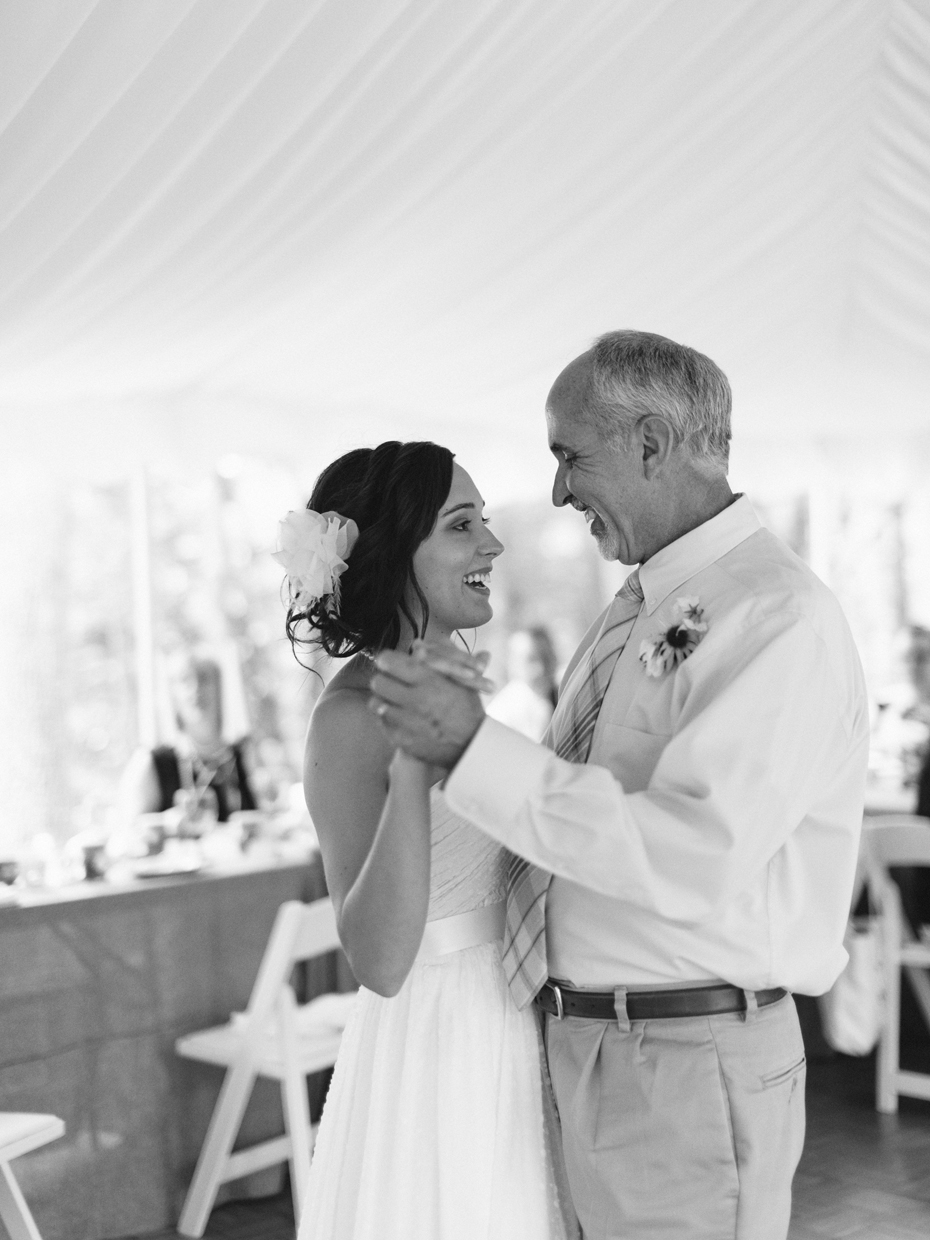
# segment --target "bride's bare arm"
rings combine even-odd
[[[344,690],[322,699],[313,714],[305,752],[304,779],[307,802],[320,842],[329,891],[335,907],[341,940],[358,983],[387,997],[397,994],[414,961],[427,915],[430,875],[429,767],[392,750],[378,721],[368,712],[363,694]]]

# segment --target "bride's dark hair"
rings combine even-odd
[[[340,580],[340,602],[337,615],[319,599],[304,609],[292,604],[287,613],[286,632],[299,662],[299,651],[321,649],[332,657],[343,658],[365,651],[396,647],[400,638],[402,615],[417,633],[425,632],[429,607],[413,570],[413,554],[432,531],[452,483],[453,455],[448,449],[433,443],[388,441],[376,447],[351,450],[324,469],[315,483],[307,508],[319,512],[333,511],[356,522],[359,534]],[[419,603],[419,617],[410,610],[410,591]]]

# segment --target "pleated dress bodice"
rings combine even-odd
[[[467,820],[454,813],[449,807],[441,790],[435,786],[431,791],[431,876],[428,921],[453,916],[505,900],[508,855],[505,849]]]

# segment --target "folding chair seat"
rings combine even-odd
[[[305,1077],[335,1065],[342,1033],[356,994],[325,994],[299,1006],[289,979],[296,963],[328,953],[340,946],[333,907],[329,898],[306,904],[292,900],[280,906],[245,1013],[234,1013],[226,1024],[186,1035],[175,1043],[180,1056],[227,1068],[226,1073],[177,1226],[181,1236],[202,1237],[220,1185],[286,1160],[289,1164],[296,1223],[299,1228],[315,1133],[311,1128]],[[285,1123],[284,1135],[232,1152],[254,1082],[260,1075],[280,1082]]]
[[[902,972],[906,973],[919,1009],[930,1029],[930,945],[917,939],[903,911],[899,888],[889,873],[891,867],[930,867],[930,819],[911,815],[889,815],[866,821],[862,845],[871,896],[880,916],[882,966],[885,997],[885,1010],[877,1057],[876,1108],[889,1114],[897,1111],[899,1095],[930,1100],[930,1074],[900,1069],[900,1001]]]
[[[36,1224],[9,1165],[12,1160],[61,1137],[65,1130],[64,1122],[56,1116],[45,1114],[0,1112],[0,1215],[12,1240],[42,1240]]]

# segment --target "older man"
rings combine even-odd
[[[515,998],[546,1012],[548,1054],[572,1192],[586,1239],[647,1236],[654,1240],[784,1240],[790,1219],[790,1187],[804,1135],[804,1050],[790,991],[818,995],[830,986],[846,962],[842,942],[855,866],[868,741],[867,707],[860,665],[846,622],[833,596],[797,557],[761,526],[749,502],[727,486],[730,394],[726,377],[707,357],[659,336],[629,331],[608,334],[559,374],[547,401],[549,444],[558,464],[552,501],[583,511],[602,556],[639,566],[585,638],[568,667],[546,749],[484,717],[477,695],[423,662],[393,651],[379,655],[372,704],[400,747],[450,770],[445,792],[450,805],[523,858],[512,867],[505,960]]]

